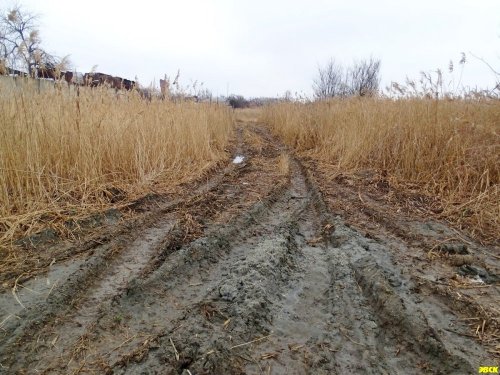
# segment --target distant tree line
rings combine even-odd
[[[232,95],[227,98],[227,103],[233,108],[246,108],[250,107],[250,102],[242,96],[240,95]]]
[[[313,83],[313,91],[316,99],[324,99],[338,97],[346,97],[357,96],[362,97],[375,95],[379,92],[380,78],[380,60],[371,58],[353,62],[351,66],[346,67],[338,63],[333,58],[324,66],[318,67],[318,74]]]
[[[233,108],[251,108],[258,107],[273,103],[280,102],[288,100],[289,99],[282,98],[270,97],[266,97],[250,98],[248,99],[241,95],[230,95],[229,97],[225,98],[225,102]]]

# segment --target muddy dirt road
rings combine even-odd
[[[442,223],[423,218],[386,199],[391,189],[379,176],[330,176],[324,166],[294,157],[261,123],[238,121],[231,156],[226,165],[171,197],[152,197],[136,204],[134,217],[108,221],[69,244],[37,245],[53,257],[41,260],[38,272],[2,276],[3,288],[0,297],[0,373],[13,374],[307,374],[477,374],[479,366],[498,366],[500,351],[500,311],[498,247],[480,245]]]

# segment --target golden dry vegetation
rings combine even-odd
[[[273,130],[301,155],[321,161],[340,171],[352,171],[371,168],[388,173],[395,184],[411,186],[415,190],[436,197],[441,201],[443,211],[440,215],[467,230],[470,234],[491,240],[497,239],[500,231],[500,198],[499,189],[500,167],[500,101],[491,99],[475,100],[388,99],[372,98],[353,98],[310,103],[281,103],[266,107],[262,116],[263,121],[269,123]]]
[[[0,246],[4,246],[14,239],[55,223],[113,205],[112,201],[119,196],[121,205],[151,191],[161,191],[197,177],[226,157],[225,147],[232,131],[232,113],[223,105],[184,102],[176,103],[158,100],[146,101],[135,92],[115,92],[104,88],[96,89],[81,88],[78,96],[63,86],[57,89],[39,91],[36,81],[27,81],[15,90],[4,80],[0,89],[0,142]]]

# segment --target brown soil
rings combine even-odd
[[[83,224],[77,239],[63,241],[52,234],[42,234],[26,243],[27,264],[12,261],[9,272],[1,275],[3,290],[0,296],[0,373],[25,374],[282,374],[450,374],[476,374],[479,366],[498,366],[500,355],[499,247],[484,247],[444,223],[430,218],[418,207],[439,210],[435,203],[418,196],[401,195],[383,176],[370,172],[348,175],[336,173],[332,167],[296,158],[262,125],[248,119],[236,124],[236,136],[228,162],[199,181],[167,196],[151,196],[130,207],[128,212],[109,213]],[[236,155],[245,157],[240,165],[231,162]]]

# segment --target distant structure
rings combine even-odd
[[[125,90],[129,91],[136,88],[136,82],[134,81],[102,73],[97,73],[93,72],[84,74],[79,72],[66,71],[62,71],[52,66],[43,66],[35,69],[31,78],[42,79],[57,81],[64,81],[68,83],[68,85],[81,85],[93,87],[102,86],[100,85],[107,86],[116,90]],[[29,77],[28,73],[5,66],[5,64],[0,64],[0,75],[5,75],[15,77]]]
[[[63,79],[69,84],[79,85],[83,85],[84,83],[84,74],[80,72],[75,72],[67,71],[65,72],[61,72],[61,79]]]
[[[134,89],[136,86],[136,82],[118,77],[102,73],[93,72],[91,73],[85,73],[83,77],[84,85],[92,87],[103,86],[107,86],[114,89],[119,90],[123,89],[128,91]]]
[[[5,75],[13,77],[28,77],[28,74],[25,72],[7,67],[2,67],[2,75]]]

